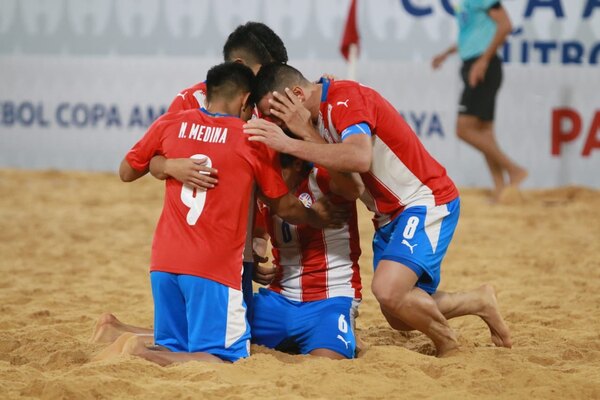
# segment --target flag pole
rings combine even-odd
[[[358,51],[358,47],[355,43],[351,43],[349,47],[348,60],[348,72],[347,79],[354,81],[358,80],[357,79],[357,69]]]

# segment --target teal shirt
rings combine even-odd
[[[499,2],[499,0],[461,0],[455,10],[455,14],[459,25],[458,46],[458,51],[461,59],[465,60],[477,57],[486,51],[494,36],[497,28],[494,20],[489,17],[488,12],[490,7]]]

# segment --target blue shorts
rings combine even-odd
[[[378,229],[375,234],[373,241],[374,263],[375,270],[380,260],[388,260],[400,263],[414,271],[418,278],[416,286],[431,294],[435,293],[440,282],[440,271],[441,263],[450,243],[459,219],[460,209],[460,199],[458,198],[449,203],[439,206],[428,207],[424,206],[417,206],[406,208],[401,214],[388,224]]]
[[[251,322],[252,330],[252,341],[257,344],[283,351],[303,354],[307,354],[316,349],[328,349],[336,352],[348,358],[354,358],[356,346],[353,325],[354,316],[356,305],[351,297],[335,297],[319,301],[303,302],[294,301],[268,289],[260,288],[254,299],[254,318]]]
[[[154,307],[154,327],[155,343],[174,352],[206,352],[228,361],[234,361],[249,356],[250,338],[250,328],[246,318],[246,311],[242,292],[211,280],[189,275],[183,275],[154,271],[150,273]]]

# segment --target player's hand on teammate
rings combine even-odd
[[[310,225],[316,228],[340,228],[347,223],[350,216],[350,213],[347,207],[336,205],[331,202],[327,196],[324,196],[312,204],[311,208],[316,214],[316,221],[310,221]]]
[[[187,186],[198,189],[205,189],[203,190],[214,188],[218,182],[216,169],[206,166],[206,158],[197,159],[187,158],[177,158],[175,159],[167,159],[165,163],[165,173]]]
[[[294,135],[302,139],[310,139],[312,132],[314,131],[312,122],[310,112],[303,104],[299,97],[294,94],[289,88],[285,88],[285,93],[273,92],[273,98],[269,100],[270,106],[270,113],[283,122]]]
[[[483,82],[489,63],[484,57],[479,57],[473,64],[469,72],[468,82],[471,87],[476,87],[479,83]]]
[[[253,256],[254,260],[253,279],[254,282],[264,285],[268,285],[274,279],[275,273],[275,266],[260,265],[268,262],[269,258],[266,256],[267,250],[267,239],[263,237],[253,237]]]
[[[286,135],[278,125],[272,122],[262,119],[253,119],[244,124],[244,133],[250,135],[249,140],[263,143],[276,151],[284,153],[290,153],[293,139]]]
[[[261,265],[255,261],[253,272],[253,281],[262,285],[269,285],[273,280],[275,276],[275,272],[276,270],[274,266],[270,265]],[[265,262],[269,259],[268,258],[264,258]]]

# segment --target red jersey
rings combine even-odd
[[[242,128],[244,121],[236,117],[211,115],[204,110],[197,109],[165,114],[152,125],[144,136],[127,154],[126,159],[132,167],[138,170],[146,169],[153,156],[159,154],[169,158],[208,156],[208,165],[219,169],[219,185],[207,191],[196,191],[173,179],[167,179],[164,205],[155,233],[152,247],[151,270],[180,274],[187,274],[207,278],[239,290],[241,286],[242,256],[246,235],[249,204],[255,180],[266,197],[277,198],[286,194],[288,190],[281,176],[280,170],[266,147],[247,140]]]
[[[372,137],[373,151],[372,163],[369,172],[360,174],[366,189],[361,199],[375,215],[373,219],[376,228],[388,223],[409,206],[422,205],[430,206],[446,204],[458,197],[458,191],[451,179],[447,176],[446,171],[426,150],[416,135],[394,107],[375,90],[352,81],[334,81],[322,80],[323,86],[319,117],[319,130],[322,137],[330,143],[340,143],[343,130],[355,124],[366,123],[370,128]]]
[[[201,82],[181,91],[173,100],[167,111],[170,112],[197,109],[205,106],[206,95],[207,91],[206,82]],[[244,253],[243,262],[253,262],[251,235],[248,235],[247,238]],[[248,232],[252,232],[252,228],[254,224],[254,220],[255,196],[253,195],[248,207],[249,212],[248,225]],[[253,117],[257,117],[257,108],[254,109]],[[272,157],[276,157],[275,152],[270,149],[268,150],[272,153]]]
[[[293,225],[270,213],[267,206],[261,207],[261,214],[271,239],[276,276],[268,288],[292,300],[307,302],[342,296],[360,299],[362,289],[358,260],[361,252],[360,247],[356,208],[355,202],[344,202],[351,210],[351,216],[347,224],[338,229],[318,229],[305,225]],[[308,207],[325,195],[331,195],[329,187],[329,176],[325,169],[315,167],[299,186],[294,194]]]
[[[207,92],[206,83],[204,82],[200,82],[189,88],[185,89],[179,93],[177,95],[172,102],[167,111],[169,112],[178,111],[188,110],[193,109],[197,109],[205,106],[206,92]]]

